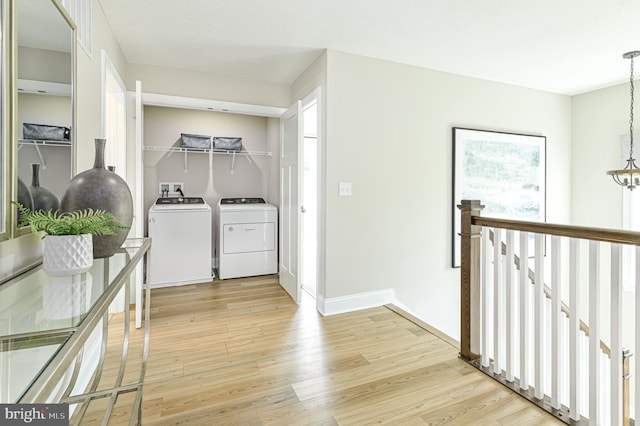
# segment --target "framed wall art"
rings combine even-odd
[[[545,221],[546,171],[546,137],[541,136],[489,131],[454,127],[452,132],[453,146],[453,230],[452,267],[460,267],[460,212],[457,206],[462,199],[479,200],[485,207],[482,212],[483,216],[531,221]]]

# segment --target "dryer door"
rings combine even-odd
[[[276,239],[275,230],[275,223],[271,222],[265,223],[254,223],[224,224],[222,232],[222,238],[223,252],[226,254],[243,253],[275,250],[275,243]]]

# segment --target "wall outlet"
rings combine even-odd
[[[178,190],[180,189],[184,194],[184,184],[181,182],[177,183],[172,183],[171,193],[179,194]]]
[[[349,182],[342,182],[340,183],[339,184],[339,196],[351,196],[352,194],[351,183]]]
[[[177,189],[181,189],[184,193],[184,183],[180,182],[159,182],[159,196],[181,196]]]
[[[158,191],[160,196],[168,195],[168,194],[170,190],[170,184],[168,183],[161,183],[163,182],[159,183],[159,191]]]

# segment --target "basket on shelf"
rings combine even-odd
[[[238,151],[242,150],[242,138],[234,137],[213,137],[213,146],[214,150],[229,151]]]
[[[212,145],[212,140],[211,136],[206,135],[202,135],[190,134],[181,133],[181,147],[188,148],[207,149],[211,149]]]

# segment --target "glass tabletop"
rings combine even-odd
[[[126,240],[122,248],[111,257],[103,259],[95,259],[92,268],[86,273],[64,276],[49,276],[40,265],[0,285],[0,339],[7,336],[39,332],[37,333],[76,327],[82,320],[107,287],[141,247],[144,239]]]
[[[16,402],[31,384],[71,335],[71,332],[61,334],[4,340],[0,345],[0,403]]]
[[[149,239],[127,239],[122,247],[111,258],[95,259],[92,268],[86,273],[64,276],[50,276],[42,268],[41,264],[0,284],[0,403],[15,402],[33,382],[68,340],[105,291],[145,245]]]

